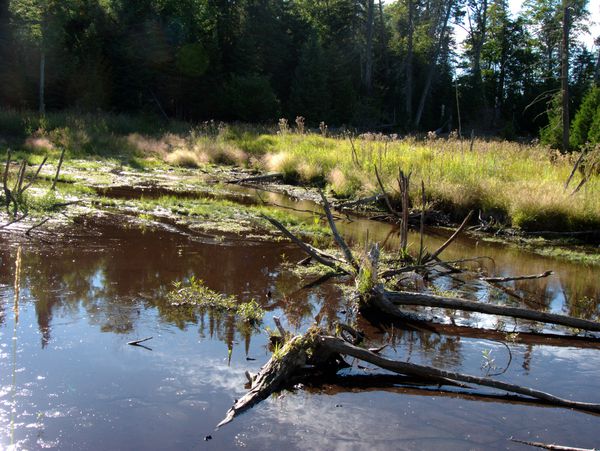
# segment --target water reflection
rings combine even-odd
[[[256,372],[269,356],[265,334],[239,327],[234,317],[226,314],[211,314],[189,307],[171,308],[164,299],[172,281],[197,276],[212,289],[247,300],[255,298],[268,312],[265,324],[272,326],[271,315],[285,316],[287,328],[302,330],[315,320],[330,328],[347,307],[347,300],[332,283],[303,291],[306,282],[281,268],[282,254],[291,262],[303,257],[292,245],[280,244],[225,245],[196,243],[183,236],[159,230],[120,229],[107,224],[80,230],[51,246],[22,245],[21,270],[16,270],[18,246],[8,241],[0,244],[0,448],[15,442],[17,448],[100,449],[232,449],[245,445],[252,449],[408,448],[419,449],[507,448],[506,437],[518,433],[551,431],[538,438],[591,448],[596,438],[597,418],[568,411],[478,402],[474,400],[392,391],[393,386],[359,394],[335,387],[312,392],[299,391],[270,399],[217,435],[212,432],[235,397],[244,392],[244,370]],[[520,267],[523,255],[506,248],[464,241],[445,256],[449,259],[489,253],[484,247],[491,246],[495,262],[477,261],[471,267],[501,274],[532,273],[554,268],[556,276],[545,280],[510,284],[510,288],[538,308],[571,312],[576,304],[583,316],[597,313],[598,287],[591,268],[534,257]],[[502,378],[576,399],[598,401],[600,353],[597,349],[558,348],[541,341],[511,344],[513,363]],[[373,346],[389,343],[385,356],[481,375],[482,351],[491,350],[498,366],[507,361],[502,347],[487,337],[459,337],[417,328],[374,327],[364,320],[358,322]],[[447,275],[428,282],[416,279],[414,283],[442,290],[457,290],[473,298],[511,303],[514,296],[483,283]],[[152,352],[125,345],[128,340],[153,335]],[[381,234],[392,248],[397,237],[382,225]],[[344,225],[350,229],[380,225],[354,222]],[[571,299],[589,295],[591,302],[572,304]],[[445,238],[433,236],[430,249]],[[207,433],[215,434],[212,442],[201,441]],[[351,371],[369,373],[355,364]],[[370,237],[377,240],[379,232],[371,230]],[[479,318],[467,313],[465,319]]]
[[[243,300],[256,299],[265,309],[279,308],[284,311],[290,325],[298,329],[307,318],[312,318],[326,295],[331,295],[335,289],[330,286],[313,290],[299,290],[303,282],[288,272],[279,272],[282,251],[293,258],[300,258],[300,254],[292,247],[270,244],[247,246],[194,245],[186,238],[162,231],[148,232],[143,235],[137,230],[102,229],[103,238],[99,240],[78,240],[43,248],[25,247],[22,258],[22,278],[29,297],[35,300],[35,311],[43,349],[52,340],[52,324],[55,317],[68,317],[80,313],[103,332],[127,334],[133,333],[144,309],[156,309],[161,321],[183,330],[197,324],[200,336],[219,339],[231,345],[235,340],[239,328],[233,316],[225,314],[206,314],[191,306],[171,307],[165,297],[172,281],[185,280],[193,275],[204,280],[211,289],[228,294],[234,294]],[[4,246],[0,251],[0,257],[3,263],[0,269],[0,283],[8,285],[14,275],[15,248]],[[7,298],[3,297],[0,303],[2,321],[7,307]],[[335,304],[326,310],[331,324],[335,315]],[[241,339],[248,342],[252,330],[245,327]],[[265,296],[269,290],[273,293],[272,299]]]

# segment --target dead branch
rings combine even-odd
[[[362,167],[356,150],[354,142],[353,137],[350,133],[348,136],[351,145],[352,157],[353,164],[358,168]]]
[[[63,147],[59,160],[56,171],[51,188],[52,191],[54,191],[60,174],[60,172],[63,162],[66,149],[67,148]]]
[[[302,344],[303,336],[296,336],[291,339],[278,353],[273,355],[269,361],[262,367],[260,371],[253,380],[251,387],[248,393],[234,403],[227,413],[225,418],[216,426],[218,428],[230,422],[237,416],[249,409],[267,397],[272,393],[282,388],[295,372],[304,366],[308,360],[306,349]]]
[[[398,183],[401,195],[402,210],[402,214],[401,218],[402,222],[401,231],[400,245],[403,252],[406,252],[408,244],[408,232],[409,210],[409,191],[410,179],[412,172],[410,172],[406,176],[401,169],[399,169]]]
[[[586,152],[582,151],[579,157],[574,165],[572,170],[566,182],[565,183],[564,187],[565,191],[567,189],[569,185],[579,166],[586,154]]]
[[[319,192],[323,202],[323,206],[326,214],[329,225],[335,241],[338,245],[342,251],[348,264],[353,268],[355,273],[359,273],[358,272],[359,267],[354,258],[348,246],[345,241],[339,233],[335,224],[331,211],[329,203],[326,197],[320,189]]]
[[[150,340],[154,338],[152,337],[147,337],[145,338],[128,342],[127,344],[129,345],[136,346],[141,344],[142,343]]]
[[[550,270],[537,275],[526,275],[522,276],[504,277],[489,277],[481,278],[482,281],[493,283],[498,283],[514,281],[525,280],[533,280],[538,279],[545,278],[553,274],[555,274]]]
[[[19,194],[21,194],[31,186],[37,179],[42,168],[46,162],[48,158],[46,155],[43,160],[39,166],[32,179],[21,191]]]
[[[548,444],[540,442],[527,441],[513,438],[511,436],[510,440],[514,442],[523,444],[535,447],[547,449],[551,450],[570,451],[595,451],[595,449],[591,449],[577,448],[571,447],[552,444]]]
[[[486,378],[448,371],[428,366],[392,360],[351,344],[336,337],[319,335],[317,339],[319,345],[327,351],[350,356],[375,365],[383,369],[402,374],[431,378],[450,380],[494,388],[546,401],[558,406],[600,413],[600,404],[596,404],[569,400],[551,394],[527,387]]]
[[[588,180],[588,176],[584,176],[580,182],[570,195],[572,196],[576,194],[576,193],[580,191],[580,190]]]
[[[310,289],[318,286],[324,283],[333,278],[347,275],[346,273],[342,272],[329,272],[325,274],[317,278],[317,279],[302,286],[300,290]]]
[[[424,234],[425,216],[425,212],[426,198],[424,181],[421,179],[421,185],[422,203],[420,223],[420,230],[419,228],[420,238],[419,253],[418,257],[417,264],[421,264],[423,259],[424,251]]]
[[[458,228],[445,243],[440,246],[434,253],[425,257],[425,262],[435,259],[438,256],[457,238],[466,226],[473,214],[473,210],[471,210]]]
[[[277,328],[281,335],[281,337],[285,339],[286,336],[288,335],[286,330],[284,329],[282,325],[279,317],[274,316],[273,319],[274,322]]]
[[[15,185],[13,189],[13,193],[17,193],[17,197],[22,193],[22,189],[23,180],[26,169],[26,160],[22,160],[21,165],[20,163],[19,170],[17,176],[17,181],[16,179]]]
[[[306,243],[296,237],[284,226],[278,221],[263,214],[262,216],[302,249],[305,252],[315,260],[324,265],[343,272],[346,274],[351,274],[351,272],[341,266],[343,262],[335,257],[325,253]]]
[[[0,230],[1,229],[5,228],[13,224],[21,221],[28,217],[28,213],[24,213],[24,214],[17,218],[12,220],[5,224],[0,226]]]
[[[385,201],[387,207],[390,212],[391,213],[396,216],[396,217],[401,218],[401,217],[400,213],[395,210],[391,204],[391,202],[380,177],[379,174],[378,170],[376,166],[374,166],[375,173],[379,186],[381,190],[381,195]]]
[[[466,300],[465,299],[444,297],[433,295],[409,292],[404,291],[400,292],[383,291],[379,286],[374,297],[386,300],[393,305],[412,305],[454,309],[477,312],[494,315],[506,316],[544,323],[564,326],[589,331],[600,331],[600,323],[569,316],[537,311],[515,307],[510,307]]]
[[[328,366],[330,362],[343,362],[343,354],[374,365],[382,369],[396,373],[436,382],[443,385],[458,385],[463,388],[470,388],[462,383],[494,388],[511,393],[520,395],[552,405],[596,413],[600,413],[600,404],[573,401],[531,388],[487,378],[449,371],[433,367],[389,359],[378,354],[352,344],[340,338],[323,334],[314,329],[303,336],[299,335],[292,338],[279,350],[275,352],[268,362],[263,366],[257,376],[248,378],[251,385],[249,391],[230,408],[225,417],[217,426],[218,428],[230,422],[236,417],[270,395],[293,382],[303,369],[310,367],[316,370],[333,368],[335,374],[339,368]]]
[[[29,228],[25,233],[26,237],[30,237],[32,231],[40,227],[50,220],[49,216],[48,218],[43,219],[43,220]]]

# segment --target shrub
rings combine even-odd
[[[594,86],[588,91],[583,100],[581,105],[574,118],[571,128],[571,132],[570,143],[573,148],[580,148],[588,142],[592,144],[599,142],[600,136],[600,87]]]

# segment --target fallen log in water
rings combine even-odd
[[[267,397],[272,393],[282,388],[285,383],[288,382],[294,372],[303,367],[307,361],[307,347],[303,344],[304,340],[304,336],[295,336],[284,345],[279,352],[274,353],[270,360],[263,366],[261,370],[255,378],[248,393],[238,400],[234,404],[227,413],[226,417],[217,425],[217,428],[232,421],[237,416],[250,408]]]
[[[253,380],[249,392],[243,397],[235,402],[217,428],[229,423],[236,417],[273,393],[298,380],[298,376],[307,365],[317,369],[328,370],[328,362],[343,361],[343,356],[349,356],[392,372],[436,382],[440,385],[454,385],[458,383],[461,387],[465,387],[462,383],[488,387],[542,401],[551,405],[596,413],[600,413],[600,404],[573,401],[531,388],[483,377],[449,371],[429,366],[393,360],[347,342],[337,337],[327,335],[318,329],[312,328],[306,334],[293,337],[280,349],[276,351]]]
[[[552,324],[590,331],[600,332],[600,323],[593,321],[557,314],[538,311],[515,307],[504,306],[455,298],[442,297],[434,295],[402,291],[398,292],[385,291],[377,286],[374,292],[373,301],[384,310],[389,311],[398,305],[411,305],[444,308],[462,310],[529,320],[548,324]]]

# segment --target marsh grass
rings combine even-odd
[[[276,219],[282,223],[294,233],[320,243],[329,237],[329,231],[325,224],[308,218],[304,219],[288,211],[273,207],[258,205],[250,205],[244,206],[228,200],[205,198],[184,198],[173,196],[162,196],[158,198],[144,198],[137,200],[117,201],[113,199],[106,199],[105,206],[116,205],[123,202],[144,213],[152,213],[158,211],[168,211],[174,215],[184,218],[196,228],[208,231],[217,231],[241,234],[256,233],[262,230],[269,233],[273,231],[261,215],[267,215]]]
[[[33,164],[43,154],[57,154],[66,146],[68,158],[105,158],[142,169],[152,169],[166,164],[189,167],[201,167],[209,163],[242,166],[283,173],[287,182],[326,186],[337,198],[353,198],[371,195],[379,191],[373,171],[377,167],[387,189],[395,202],[399,203],[397,180],[398,170],[412,172],[412,180],[424,180],[427,192],[427,203],[459,220],[470,209],[480,210],[483,217],[504,225],[530,231],[547,230],[570,231],[600,228],[600,175],[593,175],[579,192],[573,195],[563,188],[574,163],[574,157],[561,155],[542,146],[490,140],[474,140],[472,152],[469,143],[456,139],[398,139],[381,135],[367,134],[351,139],[350,135],[330,136],[308,132],[298,133],[288,127],[281,129],[209,122],[194,126],[180,122],[162,123],[153,118],[103,114],[81,115],[73,113],[52,113],[43,118],[33,114],[0,111],[0,128],[5,144],[19,143],[15,148]],[[419,209],[421,203],[418,183],[414,183],[410,195],[412,207]],[[579,183],[579,173],[571,185]]]
[[[196,306],[205,311],[210,311],[214,313],[228,313],[235,316],[243,323],[254,325],[258,325],[262,322],[265,312],[255,299],[245,302],[241,302],[234,296],[227,296],[217,292],[205,286],[203,281],[192,276],[186,283],[178,281],[173,283],[173,289],[167,293],[167,299],[171,305],[175,307],[184,306]]]
[[[427,191],[427,202],[459,219],[470,209],[480,210],[485,218],[493,217],[498,222],[525,230],[553,230],[570,231],[592,229],[600,227],[600,176],[592,176],[580,192],[573,195],[563,188],[574,162],[572,157],[560,155],[544,147],[507,142],[476,140],[472,152],[467,144],[457,139],[418,141],[412,139],[396,140],[385,140],[373,135],[367,135],[353,141],[357,158],[352,158],[352,145],[349,139],[287,133],[275,136],[275,142],[266,149],[262,161],[264,169],[284,172],[288,178],[306,179],[306,166],[311,168],[310,179],[324,179],[334,194],[342,198],[374,195],[378,189],[374,182],[374,168],[377,166],[388,191],[399,204],[397,177],[399,169],[412,173],[413,180],[424,179]],[[420,194],[415,183],[409,197],[413,207],[420,208]]]

